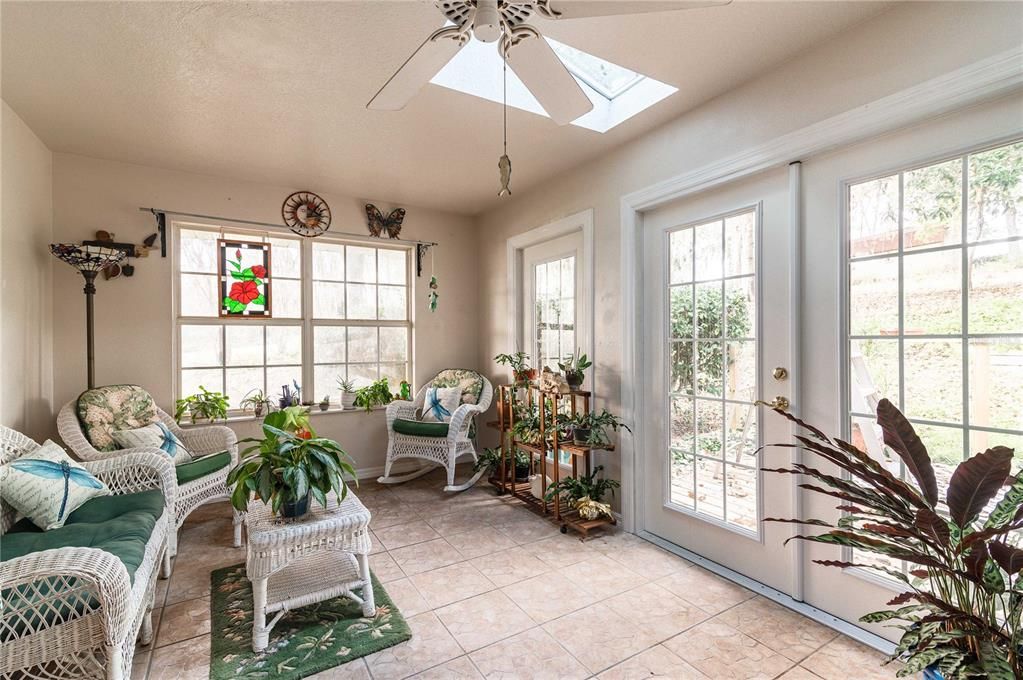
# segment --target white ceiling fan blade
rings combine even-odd
[[[567,124],[592,110],[593,104],[547,42],[538,35],[526,35],[507,50],[507,63],[552,119],[559,125]]]
[[[634,0],[541,0],[537,5],[536,10],[539,15],[549,19],[568,19],[682,10],[731,4],[731,0]]]
[[[453,27],[445,27],[432,34],[406,61],[367,104],[367,108],[377,110],[400,110],[458,53],[464,43],[449,36],[458,31]]]

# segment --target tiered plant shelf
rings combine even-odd
[[[613,518],[583,519],[575,509],[566,507],[558,494],[550,501],[532,496],[531,482],[515,482],[515,453],[523,450],[529,457],[529,474],[551,479],[551,484],[557,484],[561,478],[560,453],[568,454],[573,477],[590,474],[592,469],[592,454],[596,451],[614,451],[613,445],[599,446],[579,445],[570,440],[563,440],[557,424],[556,414],[563,413],[570,416],[590,413],[591,392],[578,390],[565,393],[542,390],[533,383],[515,385],[509,384],[498,386],[498,420],[486,424],[500,432],[502,460],[489,481],[503,493],[508,493],[534,511],[559,525],[563,534],[570,528],[587,537],[593,529],[617,523]],[[523,402],[527,409],[539,404],[540,422],[535,438],[525,442],[514,435],[516,406]],[[542,407],[548,399],[550,403],[550,410]]]

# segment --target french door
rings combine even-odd
[[[681,199],[643,215],[644,295],[644,420],[641,463],[643,528],[652,533],[779,590],[790,592],[792,581],[792,552],[782,544],[791,533],[790,526],[761,522],[765,516],[790,517],[794,509],[790,478],[760,472],[756,451],[763,442],[788,442],[791,433],[787,421],[756,402],[791,397],[789,257],[790,253],[789,172],[781,168],[690,198]],[[775,449],[765,455],[774,468],[789,462],[787,450]]]

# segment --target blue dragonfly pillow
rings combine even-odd
[[[422,420],[429,422],[449,422],[453,413],[461,403],[462,391],[459,387],[431,387],[427,388],[422,409]]]
[[[0,466],[0,497],[42,530],[59,529],[73,511],[94,497],[110,495],[110,489],[77,462],[71,459],[59,445],[47,440],[38,450]]]
[[[137,448],[142,447],[159,449],[170,458],[175,465],[179,465],[190,462],[194,459],[177,436],[162,422],[156,422],[144,427],[128,430],[113,431],[111,435],[115,442],[122,448]]]

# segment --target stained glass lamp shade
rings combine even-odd
[[[87,377],[89,390],[94,387],[94,318],[93,297],[96,291],[95,278],[102,269],[123,259],[127,254],[123,251],[107,247],[70,244],[51,244],[50,249],[54,256],[79,270],[85,280],[84,292],[86,296],[87,334]]]

